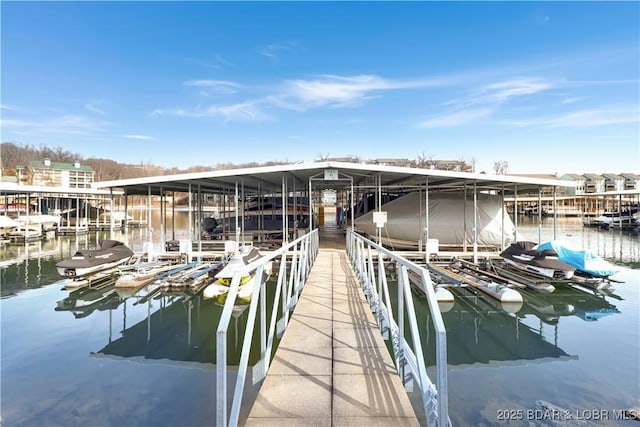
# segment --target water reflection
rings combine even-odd
[[[115,286],[116,276],[112,276],[101,282],[95,285],[85,287],[71,291],[68,296],[61,300],[57,301],[55,311],[69,311],[77,318],[83,318],[88,316],[96,310],[112,310],[117,308],[123,301],[116,291]]]
[[[498,302],[466,289],[454,289],[456,303],[450,310],[442,314],[447,330],[448,360],[450,369],[468,368],[475,365],[490,366],[514,365],[553,360],[562,360],[577,359],[577,357],[568,354],[558,346],[557,342],[547,342],[542,332],[527,325],[512,312],[519,312],[518,307],[504,307]],[[421,337],[430,354],[426,359],[431,366],[435,360],[435,336],[432,329]]]
[[[623,299],[614,293],[605,294],[586,290],[580,290],[570,286],[558,286],[554,293],[546,294],[530,291],[523,291],[524,304],[507,305],[467,288],[452,289],[456,302],[448,305],[441,315],[447,328],[448,358],[450,367],[468,367],[474,365],[510,365],[555,360],[577,359],[578,355],[569,355],[559,346],[558,337],[561,326],[559,321],[561,317],[573,316],[590,323],[621,312],[609,299]],[[427,352],[426,361],[431,366],[435,361],[435,336],[432,327],[428,327],[422,337],[423,345]],[[419,298],[419,304],[424,306],[417,310],[419,324],[431,324],[429,317],[427,304],[424,298]],[[553,339],[549,338],[545,332],[543,324],[551,325],[553,329]],[[532,317],[537,320],[531,323]]]
[[[531,292],[526,293],[523,309],[518,314],[519,317],[523,317],[527,314],[532,314],[538,317],[542,321],[548,324],[557,324],[560,317],[574,315],[585,321],[594,321],[613,314],[620,313],[616,306],[607,300],[606,298],[623,299],[612,292],[582,290],[566,285],[559,285],[553,293],[546,294]]]
[[[205,363],[214,364],[216,355],[215,329],[221,316],[223,307],[212,300],[203,299],[201,293],[190,290],[178,290],[160,287],[155,284],[148,285],[135,292],[115,288],[116,277],[114,276],[97,285],[73,290],[69,295],[56,303],[55,311],[69,311],[78,319],[87,317],[96,311],[109,311],[108,334],[106,346],[91,354],[95,356],[156,360],[164,359],[176,362],[200,364]],[[234,308],[231,326],[228,332],[228,363],[233,366],[238,364],[247,317],[245,313],[249,305],[239,305]]]

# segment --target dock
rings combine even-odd
[[[320,236],[320,250],[307,282],[274,357],[266,378],[246,421],[246,426],[421,426],[397,373],[390,355],[351,267],[344,249],[344,238],[340,229],[325,227]]]

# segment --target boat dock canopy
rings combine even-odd
[[[77,188],[65,187],[45,186],[21,185],[11,182],[0,182],[0,194],[4,195],[41,194],[61,195],[65,194],[69,195],[96,196],[110,196],[112,193],[108,190],[102,190],[95,188]],[[113,195],[119,195],[123,192],[115,191],[114,190]]]
[[[353,179],[353,185],[360,188],[369,186],[400,187],[423,186],[427,182],[431,191],[456,191],[474,183],[479,191],[498,191],[505,189],[510,192],[529,192],[544,186],[553,187],[575,187],[575,183],[571,181],[552,179],[448,171],[358,163],[325,161],[319,162],[221,170],[110,181],[97,182],[93,183],[93,188],[122,188],[127,195],[135,195],[160,194],[167,191],[182,192],[194,191],[198,186],[201,192],[216,192],[232,189],[241,179],[246,190],[280,186],[284,176],[305,185],[311,180],[322,181],[322,188],[344,189],[348,185],[344,181]]]

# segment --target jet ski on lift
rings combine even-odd
[[[121,242],[114,240],[103,240],[99,249],[89,250],[79,250],[69,259],[61,261],[56,264],[56,268],[59,274],[65,277],[74,278],[113,268],[128,261],[134,254],[132,250]]]

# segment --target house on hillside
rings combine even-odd
[[[640,175],[633,173],[621,173],[620,176],[622,176],[625,180],[624,189],[627,190],[640,190]]]
[[[576,182],[576,188],[566,188],[566,192],[568,196],[580,196],[585,194],[586,190],[586,177],[582,175],[570,173],[568,174],[564,174],[559,179],[572,181]]]
[[[605,179],[605,191],[610,192],[617,192],[625,190],[625,178],[620,175],[611,173],[603,173],[602,175]]]
[[[55,187],[82,188],[91,188],[91,185],[94,181],[95,172],[91,166],[85,165],[81,165],[78,160],[72,163],[56,162],[52,162],[48,157],[40,161],[30,161],[27,166],[19,165],[16,168],[17,181],[19,185],[29,185]]]
[[[586,185],[585,191],[587,194],[596,193],[601,193],[605,192],[605,187],[606,179],[601,175],[592,173],[584,174],[584,176],[586,179],[585,183]]]

